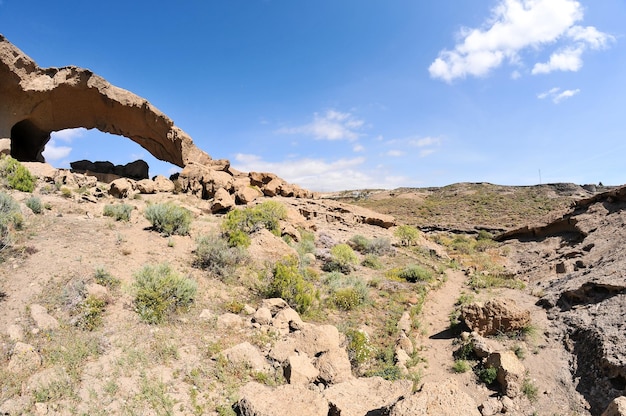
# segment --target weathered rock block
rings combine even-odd
[[[328,416],[328,402],[320,395],[301,385],[295,384],[280,386],[274,389],[255,382],[250,382],[240,389],[240,395],[241,398],[237,404],[238,409],[240,414],[244,416],[291,416],[295,414],[303,416]]]
[[[487,357],[486,366],[497,368],[497,380],[502,388],[502,392],[507,396],[513,398],[517,396],[520,393],[525,375],[525,369],[523,365],[512,351],[495,352]]]
[[[518,307],[515,301],[511,299],[493,299],[483,303],[477,302],[463,307],[461,311],[461,318],[467,325],[471,329],[481,335],[486,336],[495,334],[499,332],[505,333],[520,330],[530,325],[530,312]]]

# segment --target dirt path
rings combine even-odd
[[[455,334],[449,331],[450,322],[449,315],[453,311],[455,303],[464,288],[466,277],[462,271],[454,270],[447,270],[448,280],[438,289],[430,292],[426,301],[423,312],[422,325],[424,333],[418,340],[422,347],[421,355],[425,360],[422,381],[427,382],[443,381],[451,377],[450,369],[454,361],[452,354],[454,349],[453,343]]]

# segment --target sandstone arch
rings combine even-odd
[[[41,68],[30,58],[0,34],[0,140],[10,140],[11,155],[21,161],[45,161],[42,154],[51,132],[80,127],[90,129],[95,128],[101,131],[127,137],[140,145],[158,159],[183,167],[191,163],[210,164],[210,156],[195,146],[191,138],[165,115],[146,100],[130,92],[112,85],[89,70],[71,66],[59,68]]]

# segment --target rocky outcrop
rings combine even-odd
[[[149,179],[149,166],[144,160],[137,160],[124,165],[114,165],[110,162],[92,162],[88,160],[82,160],[69,163],[73,172],[93,175],[98,177],[99,181],[104,182],[111,182],[105,178],[124,177],[136,180]]]
[[[560,218],[548,224],[533,228],[542,232],[529,233],[524,229],[509,233],[500,240],[508,240],[513,250],[512,261],[523,266],[516,273],[527,279],[534,289],[543,295],[537,303],[547,309],[549,318],[561,326],[563,342],[572,354],[573,379],[579,380],[577,389],[582,393],[591,406],[591,414],[600,415],[613,399],[623,395],[626,390],[626,344],[624,340],[624,311],[626,307],[626,245],[626,187],[621,187],[577,202],[571,210]],[[568,224],[568,228],[561,225]]]
[[[11,139],[11,155],[21,161],[44,161],[42,154],[51,132],[71,128],[84,127],[127,137],[137,143],[157,158],[181,167],[193,162],[207,164],[212,158],[195,146],[191,138],[165,115],[146,100],[130,92],[112,85],[105,80],[86,69],[70,66],[59,68],[41,68],[29,57],[7,40],[4,36],[0,35],[0,139]]]
[[[626,396],[622,396],[613,400],[602,414],[602,416],[626,416]]]
[[[499,333],[508,333],[522,330],[530,325],[530,311],[519,308],[514,300],[510,299],[491,299],[483,304],[478,302],[467,305],[461,309],[461,318],[467,325],[472,330],[483,336],[493,335]]]
[[[266,386],[255,382],[251,382],[244,386],[240,391],[241,398],[237,404],[239,414],[243,416],[290,416],[296,414],[304,416],[328,416],[328,403],[323,397],[304,386],[296,384],[292,384],[280,386],[275,389]]]

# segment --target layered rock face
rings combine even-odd
[[[205,164],[211,160],[210,156],[196,147],[191,138],[165,115],[146,100],[130,92],[112,85],[89,70],[71,66],[59,68],[41,68],[29,57],[7,40],[4,36],[0,35],[0,140],[10,140],[12,156],[21,161],[44,161],[42,154],[51,132],[72,128],[82,127],[124,136],[136,142],[157,158],[182,167],[192,162]]]
[[[626,319],[626,249],[624,245],[626,238],[626,186],[579,201],[569,213],[547,225],[523,228],[501,235],[500,240],[518,240],[513,244],[519,246],[516,262],[525,268],[518,273],[526,275],[537,293],[544,294],[538,303],[547,309],[550,318],[562,324],[564,330],[563,341],[573,355],[572,367],[575,379],[579,380],[578,390],[582,393],[591,405],[591,413],[598,416],[614,398],[626,395]]]

